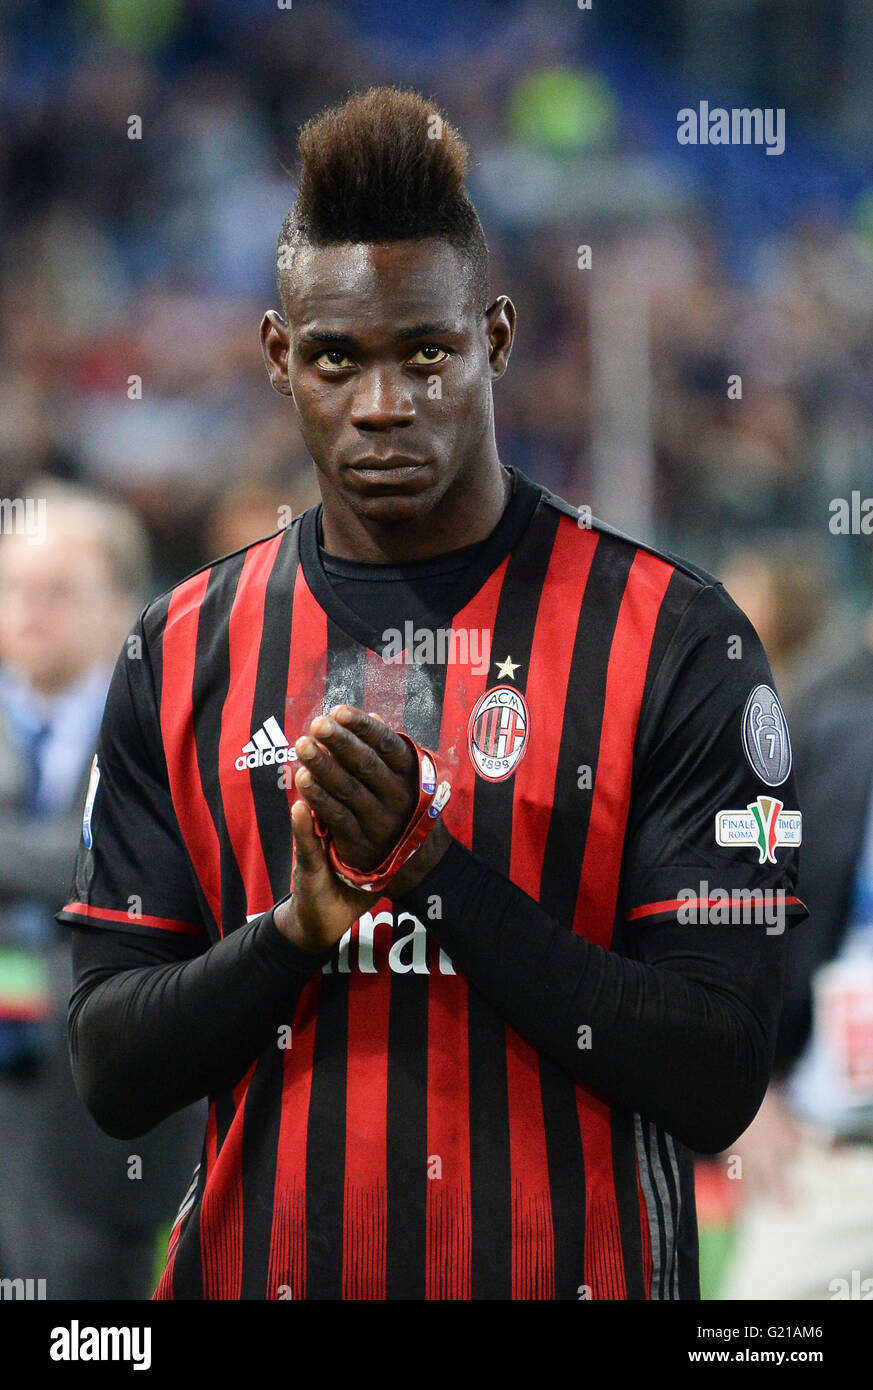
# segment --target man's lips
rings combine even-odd
[[[419,467],[423,465],[425,460],[416,459],[409,456],[401,455],[375,456],[371,455],[352,461],[349,466],[357,470],[374,471],[380,469],[394,469],[404,467]]]
[[[397,482],[412,478],[426,465],[427,461],[400,455],[383,456],[367,456],[353,461],[347,465],[351,471],[368,481],[383,482]]]

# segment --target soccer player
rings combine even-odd
[[[601,525],[498,460],[491,385],[506,371],[516,320],[508,297],[489,297],[486,241],[464,184],[467,151],[452,126],[415,94],[375,88],[303,128],[299,193],[278,240],[282,311],[265,314],[260,337],[271,384],[293,403],[323,500],[274,534],[195,572],[146,607],[118,660],[102,726],[71,900],[58,917],[73,928],[72,1058],[82,1098],[110,1134],[133,1137],[201,1095],[210,1099],[202,1157],[173,1229],[157,1299],[678,1299],[699,1297],[692,1151],[722,1151],[751,1121],[767,1085],[779,1006],[787,921],[806,915],[793,891],[800,833],[787,728],[756,633],[713,577]]]

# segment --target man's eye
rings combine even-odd
[[[344,370],[353,365],[350,359],[339,349],[325,351],[317,355],[314,360],[315,364],[327,370]]]
[[[412,365],[430,365],[441,362],[448,359],[449,354],[445,350],[435,345],[427,345],[418,349],[414,355],[408,360]]]

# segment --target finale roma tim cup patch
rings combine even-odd
[[[759,864],[776,863],[775,852],[779,846],[799,847],[802,837],[802,816],[800,811],[786,811],[781,801],[774,797],[759,795],[756,801],[749,803],[745,809],[719,811],[715,817],[716,842],[721,847],[753,846],[759,850]]]

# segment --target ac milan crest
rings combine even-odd
[[[512,775],[524,755],[529,741],[530,725],[530,713],[526,700],[519,690],[504,684],[488,690],[478,701],[471,714],[468,729],[468,749],[470,757],[478,773],[489,781],[501,781]]]

